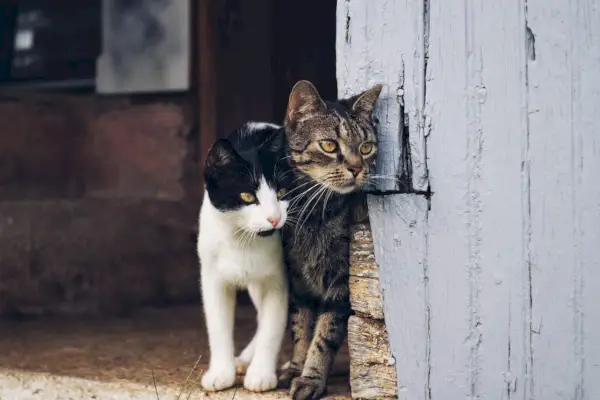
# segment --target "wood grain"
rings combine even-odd
[[[350,359],[351,357],[350,382],[353,398],[369,399],[388,398],[395,398],[397,394],[397,384],[396,373],[391,356],[387,332],[383,322],[354,316],[349,319],[348,330]]]
[[[376,114],[379,121],[379,147],[377,163],[378,174],[385,175],[388,179],[377,180],[377,188],[383,191],[408,190],[396,179],[389,179],[406,173],[407,166],[403,165],[402,133],[408,128],[412,161],[412,183],[415,189],[424,190],[428,187],[425,148],[424,86],[425,82],[424,66],[424,21],[422,15],[425,2],[404,0],[380,2],[375,8],[370,0],[337,1],[338,22],[336,35],[338,98],[356,94],[378,83],[385,85],[376,108]]]
[[[389,196],[369,196],[370,218],[374,244],[375,257],[380,267],[382,293],[383,297],[387,331],[389,335],[400,387],[403,389],[397,393],[400,399],[425,399],[428,394],[429,362],[429,309],[427,288],[428,278],[428,268],[426,256],[427,199],[419,195],[393,195]]]
[[[350,249],[350,276],[363,277],[379,279],[379,268],[375,260],[373,240],[370,225],[369,223],[364,223],[360,224],[356,224],[352,226]]]
[[[430,382],[431,398],[469,399],[474,398],[524,398],[530,369],[527,362],[529,305],[526,245],[527,221],[524,193],[527,189],[523,160],[527,137],[525,3],[487,3],[485,8],[479,2],[468,1],[463,4],[448,2],[431,3],[430,54],[436,56],[429,58],[427,95],[433,126],[428,142],[429,167],[433,194],[428,219],[428,257],[430,305],[431,375]]]
[[[600,187],[597,180],[600,167],[600,29],[600,1],[582,0],[573,2],[528,0],[528,27],[534,40],[535,59],[529,62],[528,76],[529,102],[529,142],[531,226],[530,246],[531,252],[531,300],[533,308],[531,322],[533,367],[531,396],[537,399],[600,399],[600,302],[600,222]]]
[[[600,283],[600,185],[596,184],[600,163],[600,26],[600,5],[597,0],[560,1],[520,0],[509,2],[464,2],[390,1],[377,8],[362,8],[366,2],[352,0],[338,3],[338,76],[342,93],[351,93],[371,79],[386,76],[388,85],[401,90],[398,101],[406,101],[406,115],[411,119],[411,105],[420,105],[419,89],[425,88],[423,119],[432,129],[427,137],[427,164],[432,192],[431,198],[385,193],[369,197],[369,212],[391,349],[396,356],[400,398],[424,400],[490,398],[539,400],[570,399],[594,399],[600,396],[600,315],[598,287]],[[389,123],[399,116],[387,93],[378,111],[383,145],[390,147],[378,159],[381,174],[398,172],[397,127]],[[406,66],[427,78],[422,85],[407,85]],[[415,68],[421,49],[414,37],[423,31],[427,63]],[[409,122],[410,140],[419,140]],[[394,13],[402,7],[405,14]]]
[[[381,291],[379,281],[379,279],[358,277],[351,276],[349,281],[350,291],[350,298],[352,309],[362,315],[362,316],[380,320],[384,320],[383,304],[381,298]]]

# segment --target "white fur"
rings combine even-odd
[[[266,128],[269,128],[278,129],[282,126],[267,122],[260,122],[250,121],[246,123],[246,128],[250,131],[255,131],[262,130]]]
[[[246,372],[243,386],[252,391],[264,391],[273,389],[277,386],[276,365],[287,322],[288,302],[288,287],[283,261],[283,254],[279,230],[269,237],[255,236],[245,243],[240,233],[241,228],[252,232],[273,229],[267,218],[278,216],[282,218],[277,227],[282,227],[287,216],[288,201],[278,202],[274,190],[267,187],[263,178],[256,194],[260,204],[248,205],[237,211],[225,213],[218,210],[212,205],[206,191],[200,214],[197,249],[201,264],[201,285],[204,309],[211,353],[209,367],[203,376],[201,384],[205,390],[216,391],[232,387],[235,381],[236,369]],[[237,289],[247,289],[257,310],[258,327],[254,337],[238,358],[234,358],[234,347],[233,336],[236,293]]]

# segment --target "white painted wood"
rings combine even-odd
[[[378,83],[385,84],[376,112],[380,125],[379,147],[377,165],[379,174],[388,176],[393,179],[379,179],[377,187],[381,190],[395,191],[399,190],[406,191],[406,187],[399,187],[400,183],[392,178],[402,174],[402,132],[406,121],[401,109],[407,114],[413,175],[412,183],[415,190],[426,190],[428,186],[425,147],[426,124],[423,112],[425,99],[424,72],[424,49],[423,2],[412,0],[373,1],[369,0],[340,0],[337,4],[337,13],[338,17],[336,46],[337,62],[338,97],[345,97],[356,94]]]
[[[528,0],[528,24],[535,39],[535,61],[529,62],[529,87],[531,190],[531,223],[533,318],[533,366],[535,399],[600,399],[600,310],[600,195],[598,176],[600,172],[600,14],[600,1],[589,0],[565,2],[560,0]]]
[[[373,236],[375,257],[380,267],[381,287],[386,315],[386,324],[391,346],[397,369],[399,392],[397,397],[401,400],[417,400],[428,399],[429,352],[428,345],[428,308],[426,298],[426,282],[427,266],[425,257],[427,201],[423,196],[412,194],[399,194],[388,196],[369,196],[370,218]]]
[[[523,398],[526,385],[526,323],[529,313],[527,264],[524,259],[523,240],[526,234],[523,223],[521,158],[527,132],[524,2],[487,2],[485,8],[477,1],[461,2],[435,2],[430,5],[430,56],[428,68],[431,79],[426,89],[433,127],[428,141],[429,167],[433,195],[428,220],[429,224],[428,259],[430,280],[432,376],[431,389],[433,399]]]
[[[427,169],[433,194],[430,201],[419,195],[369,196],[369,210],[391,347],[397,361],[400,399],[460,399],[600,400],[600,144],[600,0],[537,0],[467,1],[387,0],[367,8],[365,0],[338,1],[338,77],[341,94],[350,94],[370,85],[369,79],[387,75],[386,85],[403,88],[409,116],[413,107],[426,106],[421,112],[432,125],[427,140]],[[384,171],[397,171],[394,128],[390,123],[390,92],[378,111],[384,143],[395,146],[377,160]],[[401,58],[416,76],[427,76],[426,86],[391,73]],[[348,14],[356,25],[348,31],[360,39],[347,42],[345,26]],[[427,65],[419,64],[421,43],[428,58]],[[418,135],[418,128],[410,127],[411,140]],[[419,42],[419,32],[427,33],[427,40]]]

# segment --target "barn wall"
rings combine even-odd
[[[600,169],[600,31],[600,3],[594,0],[562,1],[521,0],[495,3],[400,0],[386,2],[375,10],[364,0],[338,2],[338,84],[342,94],[359,91],[379,80],[387,86],[377,111],[382,144],[398,143],[403,132],[396,122],[404,116],[412,150],[425,136],[427,152],[412,152],[412,165],[425,165],[409,190],[416,194],[400,194],[397,187],[370,198],[370,217],[375,257],[379,267],[386,325],[398,375],[398,396],[402,399],[596,399],[600,393],[600,326],[600,293],[595,288],[600,285],[600,190],[594,179]],[[406,151],[397,145],[386,148],[378,161],[383,174],[397,173],[398,152]],[[432,193],[419,194],[419,180],[425,170]],[[421,113],[417,124],[410,121]]]
[[[11,315],[51,313],[123,313],[141,305],[165,305],[196,300],[198,296],[194,238],[199,192],[197,184],[196,142],[192,135],[195,124],[193,113],[194,98],[189,95],[128,98],[100,98],[89,95],[20,95],[2,95],[0,104],[0,238],[0,315]]]

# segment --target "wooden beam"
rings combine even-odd
[[[198,98],[199,160],[201,189],[203,193],[203,185],[204,161],[207,153],[213,143],[218,138],[217,127],[216,66],[216,45],[214,31],[214,2],[211,0],[196,0],[196,11],[198,28],[197,31],[197,52],[196,50],[198,81],[197,80]]]

